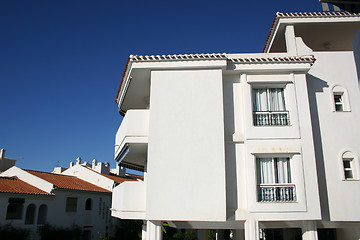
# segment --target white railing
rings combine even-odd
[[[258,201],[261,202],[292,202],[296,201],[296,195],[295,184],[277,184],[275,185],[262,184],[258,185]]]
[[[253,112],[253,122],[254,126],[285,126],[290,124],[289,116],[288,111],[255,111],[257,112]]]

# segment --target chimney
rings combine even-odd
[[[95,159],[93,159],[92,162],[92,169],[96,169],[95,168],[97,164],[97,160]]]
[[[118,175],[122,177],[125,177],[126,175],[126,168],[119,165],[117,165],[117,168],[119,168],[119,172]]]
[[[73,167],[74,166],[74,162],[72,160],[70,163],[70,167]]]
[[[77,164],[81,164],[82,159],[80,158],[82,157],[78,157],[76,160],[76,164],[79,165]]]
[[[1,149],[0,152],[1,150],[0,155],[0,159],[3,159],[5,156],[5,152],[6,150],[5,149]]]

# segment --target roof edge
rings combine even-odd
[[[278,24],[279,19],[282,18],[332,18],[353,17],[360,17],[360,14],[356,13],[344,12],[305,12],[285,13],[277,12],[275,15],[274,19],[270,28],[270,30],[264,45],[263,51],[262,52],[264,53],[269,49],[270,39],[272,39],[275,33],[275,29]]]

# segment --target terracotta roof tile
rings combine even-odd
[[[11,193],[22,194],[43,195],[50,195],[52,196],[53,194],[46,192],[27,183],[21,180],[16,177],[0,177],[0,193]]]
[[[121,183],[125,181],[133,181],[137,180],[135,176],[127,177],[123,177],[110,173],[109,175],[105,174],[102,174],[89,167],[86,167],[86,168],[99,174],[112,180],[116,183]]]
[[[155,61],[178,60],[176,61],[182,60],[180,61],[187,60],[217,60],[226,59],[226,53],[208,53],[204,54],[185,54],[165,55],[130,55],[129,59],[131,60],[129,61]]]
[[[53,184],[55,188],[64,189],[78,190],[85,191],[104,192],[108,193],[112,191],[110,191],[85,181],[73,176],[69,176],[65,175],[51,173],[41,172],[30,170],[25,170],[31,174],[43,179]]]
[[[316,61],[315,60],[314,56],[294,56],[290,57],[251,57],[247,58],[243,57],[244,58],[233,58],[229,59],[234,63],[249,64],[256,63],[254,64],[265,63],[308,63],[312,64]]]

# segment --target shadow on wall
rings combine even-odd
[[[360,30],[358,30],[353,39],[353,52],[356,66],[357,70],[358,81],[359,87],[360,89]]]
[[[318,106],[316,97],[316,93],[323,93],[325,88],[329,88],[328,83],[310,74],[306,75],[307,80],[308,92],[310,108],[311,116],[312,127],[314,142],[317,172],[319,187],[322,220],[325,221],[330,220],[329,211],[328,198],[326,177],[325,173],[324,158],[323,152],[319,118]]]
[[[226,153],[225,162],[226,190],[226,197],[227,215],[227,219],[235,219],[234,211],[238,208],[238,190],[237,179],[236,152],[236,145],[231,141],[226,141],[225,146],[225,155]],[[223,88],[224,113],[225,127],[225,136],[236,132],[235,123],[235,117],[234,106],[236,106],[235,102],[234,89],[236,85],[240,83],[240,76],[230,76],[224,81]],[[224,138],[229,137],[228,135]]]

